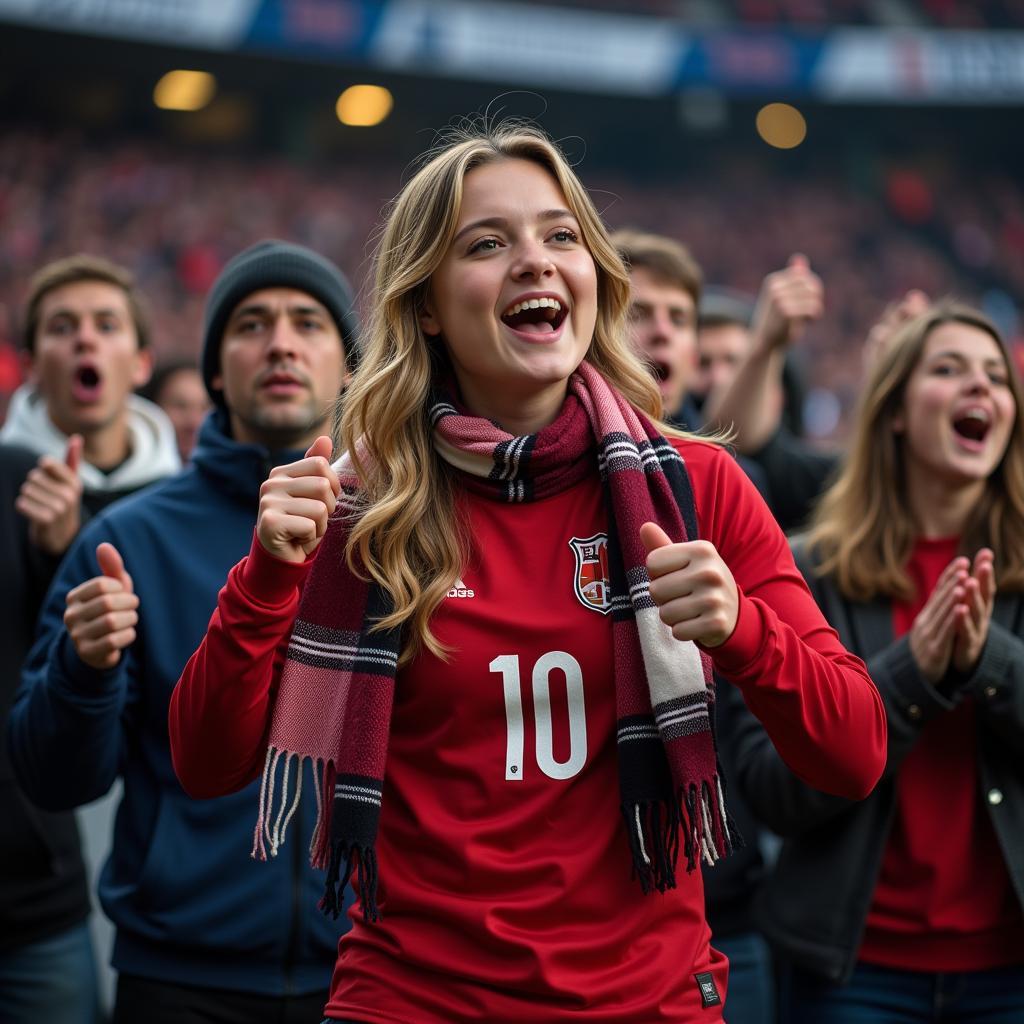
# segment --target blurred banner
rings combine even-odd
[[[0,0],[0,20],[43,28],[214,50],[269,54],[421,74],[616,95],[659,96],[701,86],[735,97],[785,93],[839,103],[1015,104],[1024,101],[1024,32],[838,28],[818,35],[740,28],[691,32],[680,22],[661,18],[512,3],[476,3],[465,0],[171,0]]]
[[[203,0],[0,0],[0,19],[40,28],[110,37],[223,50],[235,49],[242,43],[261,4],[260,0],[217,0],[216,4]]]

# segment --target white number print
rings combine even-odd
[[[533,666],[532,679],[536,742],[536,762],[543,774],[553,779],[564,780],[571,778],[581,771],[587,759],[587,732],[582,670],[576,659],[565,651],[551,651],[541,656]],[[490,672],[502,674],[507,731],[506,781],[521,781],[524,776],[524,718],[519,655],[500,655],[489,664]],[[550,689],[550,675],[555,669],[564,676],[567,698],[569,726],[569,754],[566,761],[560,762],[554,758]]]

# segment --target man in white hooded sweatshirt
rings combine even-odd
[[[78,255],[46,265],[32,279],[24,320],[24,343],[29,363],[29,382],[14,394],[0,440],[4,443],[24,446],[40,456],[39,473],[22,488],[20,510],[35,525],[34,535],[57,542],[47,535],[62,495],[53,493],[72,482],[73,473],[62,473],[51,464],[72,462],[82,483],[84,505],[91,512],[180,468],[173,433],[167,418],[155,405],[132,394],[150,377],[152,366],[148,324],[132,275],[125,269],[95,256]],[[81,438],[81,452],[72,441],[75,435]]]
[[[171,424],[159,408],[131,393],[148,379],[151,369],[148,323],[131,273],[105,260],[81,254],[46,265],[32,279],[23,322],[30,381],[14,395],[0,440],[0,570],[6,584],[0,590],[0,738],[6,734],[6,721],[20,675],[21,663],[33,640],[37,612],[57,564],[87,518],[115,500],[179,470],[179,460]],[[87,920],[91,906],[74,815],[44,813],[30,805],[15,783],[5,744],[0,740],[0,862],[5,868],[0,874],[0,980],[5,1020],[93,1024],[97,1013],[94,967]],[[90,811],[97,831],[105,830],[104,809]]]

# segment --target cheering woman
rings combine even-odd
[[[733,842],[711,729],[714,669],[740,690],[795,772],[818,788],[852,798],[866,796],[883,770],[886,728],[880,699],[861,662],[842,648],[803,584],[781,533],[727,450],[662,425],[657,388],[625,340],[628,278],[590,199],[558,149],[534,129],[508,125],[453,141],[431,155],[393,204],[377,253],[375,293],[360,366],[344,398],[336,464],[328,437],[265,482],[252,553],[232,571],[205,638],[174,693],[170,722],[175,763],[184,788],[197,797],[229,792],[264,773],[253,853],[275,855],[299,800],[297,762],[309,757],[318,769],[320,817],[310,854],[327,869],[327,910],[350,877],[358,895],[352,929],[341,946],[326,1014],[349,1023],[721,1021],[728,964],[710,945],[697,862],[724,856]]]
[[[761,817],[787,838],[769,888],[763,927],[791,964],[782,1018],[797,1024],[931,1024],[935,1022],[1010,1024],[1024,1020],[1024,448],[1020,385],[997,329],[977,310],[943,302],[901,327],[878,358],[867,382],[846,467],[824,499],[809,534],[796,547],[799,562],[822,609],[848,647],[863,656],[886,704],[889,764],[871,797],[855,804],[813,791],[782,763],[763,727],[747,714],[738,744],[739,782]]]

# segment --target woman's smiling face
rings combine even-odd
[[[584,359],[592,340],[597,316],[597,275],[594,260],[582,240],[580,227],[554,177],[540,165],[524,159],[504,159],[479,166],[467,173],[454,240],[431,280],[421,326],[428,335],[440,335],[449,354],[463,399],[473,413],[495,420],[513,433],[532,432],[554,420],[564,399],[568,378]]]

